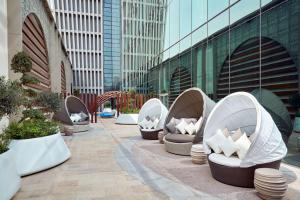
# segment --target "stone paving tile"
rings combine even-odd
[[[164,150],[164,146],[155,141],[151,141],[141,140],[137,126],[122,126],[114,124],[114,119],[100,119],[100,123],[93,125],[92,129],[88,132],[76,134],[70,137],[65,137],[65,140],[72,153],[72,157],[64,163],[54,168],[29,176],[22,178],[22,185],[21,189],[14,198],[14,200],[84,200],[134,200],[179,199],[190,200],[199,199],[203,200],[226,199],[230,200],[255,199],[259,199],[253,189],[238,188],[226,185],[216,181],[211,177],[208,165],[195,165],[191,162],[190,157],[179,156],[168,153]],[[300,169],[298,168],[283,164],[281,169],[288,181],[289,185],[288,191],[285,198],[290,200],[299,199],[300,193]]]
[[[167,196],[156,191],[131,176],[119,166],[115,158],[115,152],[118,145],[118,140],[112,136],[112,132],[120,131],[120,126],[112,124],[111,120],[108,126],[104,120],[103,123],[99,123],[93,126],[89,132],[75,134],[74,136],[64,138],[72,154],[71,158],[64,163],[54,168],[32,175],[22,178],[22,186],[20,190],[13,199],[16,200],[36,200],[40,199],[45,200],[88,200],[115,199],[117,200],[128,199],[132,200],[137,199],[141,200],[164,199],[169,199]],[[122,132],[131,135],[136,135],[137,131],[133,126],[126,126],[121,128]]]

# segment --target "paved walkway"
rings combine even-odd
[[[128,199],[132,200],[136,199],[141,200],[169,199],[168,197],[154,190],[131,176],[119,166],[115,158],[115,154],[119,141],[133,135],[136,135],[137,131],[136,126],[116,126],[108,119],[109,124],[101,124],[93,125],[92,130],[87,133],[80,133],[70,137],[66,137],[66,141],[72,154],[71,158],[63,164],[49,170],[22,178],[22,185],[21,189],[15,196],[15,200],[39,199],[46,200],[70,200],[75,199],[90,200],[99,200],[103,199],[117,200]],[[114,136],[117,130],[119,139]]]
[[[156,141],[141,140],[137,126],[122,126],[114,124],[114,119],[107,119],[93,125],[91,131],[84,133],[78,133],[73,136],[65,138],[72,154],[72,158],[61,165],[49,170],[26,177],[22,179],[22,188],[17,194],[14,199],[53,199],[57,200],[62,199],[66,200],[73,199],[127,199],[131,200],[136,199],[142,200],[153,199],[205,199],[209,200],[216,199],[228,199],[232,200],[253,199],[258,199],[254,189],[247,189],[230,186],[218,182],[211,177],[208,165],[201,166],[192,164],[189,157],[184,157],[166,153],[161,145]],[[281,169],[288,180],[289,186],[289,190],[285,199],[299,199],[300,195],[300,169],[283,164]]]

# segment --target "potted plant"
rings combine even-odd
[[[9,146],[9,148],[13,150],[18,173],[22,176],[27,175],[47,169],[57,165],[67,160],[70,156],[70,152],[63,139],[60,133],[58,124],[52,121],[52,117],[48,116],[60,108],[60,104],[59,95],[51,92],[41,92],[30,89],[27,84],[37,84],[37,80],[27,74],[31,69],[32,65],[28,56],[22,52],[15,55],[11,65],[13,70],[23,74],[21,79],[23,94],[23,116],[20,121],[11,123],[4,132],[5,136],[11,140]]]
[[[21,180],[16,168],[16,165],[13,158],[14,158],[13,153],[8,147],[9,140],[5,134],[0,134],[0,178],[0,199],[11,199],[14,195],[19,189],[21,184]],[[19,106],[21,101],[21,89],[19,83],[15,82],[7,81],[4,77],[0,77],[0,122],[3,118],[7,118],[11,114],[15,112]],[[3,126],[6,127],[6,124]]]
[[[293,95],[289,98],[289,104],[295,108],[297,110],[294,121],[294,131],[296,132],[300,132],[300,114],[299,110],[300,106],[300,94],[298,93]]]

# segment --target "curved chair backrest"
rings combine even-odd
[[[271,115],[276,125],[280,131],[285,142],[287,143],[289,138],[292,133],[293,129],[293,127],[291,119],[289,112],[284,104],[280,98],[275,94],[269,90],[261,88],[260,90],[259,88],[252,91],[251,94],[256,97],[256,98],[259,102]]]
[[[254,96],[249,93],[243,92],[237,92],[227,96],[218,102],[212,111],[207,120],[204,131],[203,139],[203,143],[206,153],[210,153],[210,150],[205,141],[216,133],[218,129],[222,130],[226,128],[231,131],[233,131],[239,128],[244,132],[245,132],[251,141],[251,145],[245,157],[241,163],[241,167],[248,167],[269,162],[280,160],[286,155],[287,150],[280,133],[271,116],[259,103]]]
[[[157,127],[157,129],[162,129],[165,121],[166,116],[168,112],[167,108],[164,105],[159,99],[155,98],[151,98],[143,105],[139,113],[138,119],[138,123],[142,121],[145,117],[149,116],[150,117],[155,117],[159,119],[159,123]]]
[[[179,95],[175,100],[171,106],[167,115],[164,126],[164,130],[166,131],[166,126],[173,117],[178,119],[183,118],[195,118],[198,120],[202,116],[203,118],[200,130],[196,133],[196,136],[194,140],[194,144],[195,143],[201,142],[204,128],[203,124],[204,125],[205,124],[208,116],[212,109],[215,105],[215,102],[210,99],[201,89],[195,87],[186,90]]]
[[[69,125],[74,125],[74,124],[70,118],[71,113],[78,113],[83,112],[89,116],[89,119],[87,120],[90,120],[90,118],[88,110],[86,106],[78,97],[72,96],[67,96],[63,102],[61,102],[61,109],[52,117],[55,119]]]

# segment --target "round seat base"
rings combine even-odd
[[[164,141],[165,149],[167,152],[179,155],[190,156],[191,149],[193,144],[192,142],[182,143],[177,143],[171,142],[166,140],[164,136]]]
[[[281,160],[276,161],[268,163],[261,164],[246,168],[236,167],[230,167],[222,165],[216,163],[211,161],[208,155],[208,158],[207,158],[211,171],[213,177],[217,180],[221,182],[226,184],[240,187],[253,188],[254,186],[254,175],[255,169],[260,168],[270,168],[279,169],[281,161]]]
[[[144,131],[140,129],[141,134],[143,139],[152,140],[158,140],[158,134],[161,130],[145,131]]]

